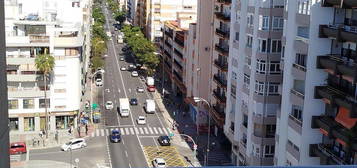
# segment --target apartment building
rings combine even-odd
[[[283,22],[284,0],[255,0],[247,1],[240,0],[232,2],[229,48],[229,58],[226,59],[227,52],[226,45],[228,43],[222,40],[216,46],[220,53],[218,61],[228,60],[228,72],[219,69],[215,77],[216,82],[218,85],[216,90],[218,103],[220,97],[227,99],[226,103],[224,132],[232,144],[232,159],[235,165],[274,165],[273,161],[275,150],[276,115],[280,106],[281,98],[279,91],[279,87],[282,82],[282,72],[280,66],[280,60],[282,49],[281,38],[283,34]],[[215,32],[223,36],[220,31],[223,27]],[[227,90],[222,87],[226,84]]]
[[[172,94],[183,99],[186,97],[187,90],[186,85],[186,57],[188,56],[184,54],[193,49],[189,45],[188,34],[188,30],[190,23],[196,23],[196,13],[186,14],[188,13],[179,13],[178,20],[176,21],[166,21],[164,24],[164,33],[162,42],[160,46],[162,55],[162,60],[164,72],[165,72],[163,76],[167,77],[163,79],[168,79],[165,85],[171,86]]]
[[[355,85],[356,79],[355,71],[357,26],[356,21],[357,11],[353,8],[357,8],[357,2],[352,0],[326,0],[322,1],[304,0],[288,0],[284,13],[285,25],[284,29],[283,44],[285,52],[282,58],[282,64],[284,68],[284,78],[282,90],[282,104],[278,114],[277,123],[277,131],[275,165],[332,165],[357,164],[356,129],[356,89]]]
[[[36,69],[35,62],[36,55],[48,53],[55,57],[55,66],[53,71],[49,78],[46,93],[48,97],[49,107],[49,127],[51,131],[58,129],[67,129],[72,125],[76,126],[77,117],[80,106],[80,101],[85,82],[89,58],[90,46],[89,47],[90,38],[91,0],[80,0],[76,1],[70,0],[34,0],[30,1],[24,0],[5,0],[5,7],[6,56],[7,64],[7,77],[9,117],[9,125],[12,133],[31,133],[37,131],[44,130],[46,124],[45,119],[44,88],[43,75]]]
[[[128,21],[132,24],[136,23],[135,22],[135,21],[137,14],[138,1],[141,1],[139,0],[126,0],[126,5],[127,21]]]

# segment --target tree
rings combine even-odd
[[[48,54],[47,55],[45,50],[45,54],[39,55],[36,57],[35,61],[35,65],[37,69],[43,73],[44,84],[44,88],[45,108],[45,113],[46,117],[45,122],[46,122],[45,126],[46,132],[46,138],[48,138],[48,117],[48,111],[47,96],[46,91],[47,93],[47,78],[48,76],[52,71],[55,65],[55,61],[54,57]]]
[[[92,69],[95,70],[99,68],[103,67],[104,63],[103,59],[100,57],[96,56],[92,58]]]

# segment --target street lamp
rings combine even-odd
[[[210,141],[210,122],[211,118],[210,114],[211,104],[206,100],[200,97],[193,97],[193,99],[196,103],[201,102],[203,102],[207,104],[209,109],[208,110],[208,130],[207,145],[206,154],[204,162],[205,164],[203,165],[207,166],[208,164],[209,149]]]
[[[102,73],[102,74],[106,72],[102,69],[100,70],[99,70],[92,74],[91,78],[90,87],[90,119],[92,124],[93,122],[93,109],[92,107],[93,103],[92,88],[92,83],[94,76],[98,73]]]

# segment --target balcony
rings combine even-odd
[[[172,46],[166,39],[165,41],[165,45],[166,45],[170,48],[172,48]]]
[[[218,107],[220,106],[214,105],[213,107],[212,114],[213,112],[213,116],[212,116],[214,120],[218,123],[219,126],[223,126],[225,122],[225,114],[224,109],[220,108]]]
[[[215,44],[215,50],[219,52],[223,55],[228,56],[229,50],[229,46],[225,46],[221,44]]]
[[[355,99],[354,101],[354,98],[349,96],[348,94],[340,91],[332,87],[328,86],[316,86],[315,89],[315,93],[314,98],[318,99],[322,99],[325,103],[334,106],[339,106],[347,108],[350,112],[350,114],[349,112],[351,118],[357,118],[357,103]]]
[[[214,65],[219,69],[223,71],[228,71],[228,62],[226,61],[224,61],[217,59],[215,60],[214,61]]]
[[[226,102],[226,95],[224,94],[218,93],[220,92],[216,89],[214,90],[213,91],[213,95],[221,104],[225,104]]]
[[[171,38],[173,38],[173,32],[171,30],[170,32],[166,31],[163,33]]]
[[[355,0],[324,0],[321,2],[321,6],[324,7],[331,7],[348,8],[357,8],[357,1]]]
[[[216,31],[215,31],[217,35],[218,35],[224,38],[229,38],[230,34],[229,30],[224,30],[220,28],[216,28]]]
[[[311,156],[315,156],[323,158],[324,159],[319,159],[321,160],[321,164],[326,165],[349,165],[354,163],[350,161],[353,159],[346,156],[341,158],[341,153],[337,151],[334,150],[332,145],[325,144],[319,143],[321,144],[310,144],[309,155]]]
[[[226,14],[222,12],[215,12],[216,18],[226,22],[229,22],[230,20],[230,15],[228,14]]]
[[[329,73],[337,75],[342,75],[342,76],[344,79],[354,83],[355,82],[357,81],[357,65],[354,63],[349,62],[343,59],[344,58],[340,55],[328,55],[324,56],[318,56],[317,59],[317,68],[322,69],[326,69]]]
[[[183,57],[182,53],[175,48],[174,49],[174,53],[181,58],[183,58]]]
[[[319,30],[319,37],[322,38],[334,38],[338,40],[336,41],[343,42],[355,42],[357,38],[357,28],[356,26],[338,25],[320,25]]]
[[[232,0],[216,0],[216,2],[221,3],[227,4],[231,4]]]
[[[13,88],[9,87],[8,90],[8,97],[11,98],[29,98],[40,97],[44,97],[44,89],[39,87],[29,88],[20,88],[15,87]],[[48,97],[49,95],[50,97],[50,91],[48,86],[46,93]]]
[[[170,53],[165,49],[164,50],[164,54],[171,59],[172,57]]]
[[[180,47],[184,47],[184,40],[178,37],[175,37],[175,41]]]
[[[43,80],[43,76],[42,75],[34,74],[8,74],[7,76],[7,80],[10,82],[32,82],[41,81]]]
[[[220,86],[224,88],[228,87],[227,86],[227,81],[224,79],[220,77],[218,76],[220,75],[215,74],[213,78],[216,83]]]
[[[177,61],[176,60],[175,58],[174,60],[174,64],[178,69],[179,67],[180,72],[181,71],[183,70],[183,66]]]

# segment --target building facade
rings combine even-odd
[[[9,113],[9,125],[12,132],[22,133],[39,131],[45,129],[45,107],[43,75],[36,69],[35,62],[36,55],[47,53],[55,57],[55,66],[48,80],[47,90],[49,113],[49,127],[51,131],[58,129],[66,129],[72,126],[76,126],[77,117],[80,107],[80,102],[84,86],[89,63],[90,41],[90,37],[91,1],[87,0],[75,1],[70,0],[62,1],[44,1],[9,0],[5,1],[6,11],[5,21],[6,43],[7,77]]]
[[[280,60],[282,49],[281,36],[282,38],[284,19],[283,21],[284,0],[274,0],[268,1],[262,0],[246,1],[240,0],[232,2],[229,48],[228,69],[228,76],[226,77],[227,72],[219,70],[215,77],[216,81],[226,84],[224,80],[227,80],[227,90],[217,88],[216,92],[224,94],[217,94],[227,99],[226,103],[224,132],[232,144],[232,159],[235,165],[274,165],[273,161],[275,150],[276,115],[280,105],[281,97],[279,93],[279,87],[282,82],[282,72],[280,68]],[[222,41],[215,47],[220,50],[221,55],[224,55],[224,49],[227,42]],[[216,30],[216,34],[225,35],[220,31]],[[224,29],[222,26],[218,30]]]

